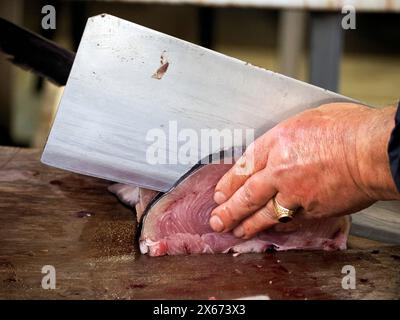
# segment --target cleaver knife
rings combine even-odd
[[[44,76],[55,84],[62,86],[66,84],[75,57],[75,53],[59,46],[57,44],[1,18],[0,19],[0,51],[3,51],[13,63],[28,69],[40,75]],[[398,202],[383,202],[372,205],[373,206],[364,210],[360,213],[352,215],[352,226],[351,233],[356,235],[390,243],[400,243],[395,216],[399,211],[399,206]],[[107,168],[102,171],[93,170],[94,167],[89,169],[86,174],[103,177],[106,176],[111,180],[118,180]],[[155,79],[159,80],[171,70],[166,69],[164,60],[164,67],[154,74]],[[339,101],[345,98],[330,93],[328,101]],[[166,184],[154,184],[153,189],[161,189]],[[85,174],[85,170],[78,166],[75,170]],[[318,104],[319,101],[310,100],[311,105]],[[283,77],[288,82],[295,80]],[[60,167],[65,167],[64,162],[62,162]],[[114,168],[118,162],[117,162],[110,167]],[[135,180],[130,181],[130,183],[136,184]],[[270,108],[274,108],[274,104],[270,104]],[[224,86],[230,86],[228,81]],[[130,170],[128,172],[125,178],[129,176]],[[302,96],[298,102],[305,98]],[[156,177],[159,172],[154,172]],[[268,83],[274,83],[271,79]],[[60,166],[56,162],[54,166]],[[221,108],[226,106],[222,103]],[[291,106],[287,105],[289,111]],[[298,106],[293,102],[294,107]],[[196,49],[205,50],[198,47]],[[305,108],[310,107],[305,104]],[[136,168],[133,163],[132,168]],[[280,96],[276,95],[277,100]],[[322,90],[313,87],[313,89]],[[227,99],[228,104],[231,101]],[[267,103],[272,100],[266,100]],[[273,118],[271,122],[276,121]],[[320,101],[325,101],[324,98]],[[135,119],[132,120],[135,124]]]
[[[313,108],[325,103],[354,100],[259,67],[107,14],[103,14],[88,19],[54,122],[41,158],[45,164],[74,172],[161,191],[167,190],[202,157],[205,148],[195,139],[190,142],[198,152],[191,155],[190,161],[175,161],[180,152],[184,138],[192,135],[200,137],[204,130],[251,130],[256,138],[283,120],[309,108]],[[158,150],[161,157],[149,161],[149,150],[154,150],[154,144],[161,141]]]

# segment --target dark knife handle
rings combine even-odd
[[[55,43],[46,39],[41,36],[1,18],[0,19],[0,50],[8,55],[11,62],[25,69],[29,69],[35,73],[47,78],[56,84],[62,86],[66,84],[75,57],[75,53],[59,46]]]

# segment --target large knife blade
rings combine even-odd
[[[301,111],[329,102],[352,100],[340,95],[258,67],[170,36],[112,16],[103,14],[89,19],[86,26],[57,114],[42,156],[42,162],[55,167],[119,182],[133,184],[156,190],[165,191],[191,167],[192,163],[175,163],[174,159],[180,151],[179,134],[185,128],[200,137],[203,129],[225,130],[242,130],[253,129],[257,137],[281,121]],[[167,163],[149,163],[148,154],[155,132],[165,133],[165,146],[158,150],[168,156]],[[204,149],[198,146],[199,160]]]

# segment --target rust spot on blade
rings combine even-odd
[[[159,80],[162,79],[162,78],[168,69],[169,65],[169,61],[168,63],[166,56],[165,58],[165,51],[162,52],[160,59],[160,66],[157,70],[152,76],[152,78]]]

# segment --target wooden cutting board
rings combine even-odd
[[[98,298],[113,299],[171,298],[228,299],[265,294],[272,299],[394,299],[400,297],[400,246],[391,246],[361,238],[352,237],[349,242],[350,249],[342,252],[286,252],[259,254],[248,254],[237,257],[230,255],[211,255],[150,258],[139,254],[134,242],[136,226],[133,210],[125,207],[106,190],[109,182],[45,167],[39,163],[39,150],[8,148],[0,148],[0,298],[94,299]],[[41,288],[42,275],[41,270],[44,265],[53,265],[56,270],[56,290],[45,290]],[[341,285],[343,275],[341,271],[344,265],[353,265],[356,270],[356,290],[344,290]]]

